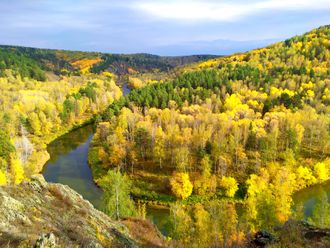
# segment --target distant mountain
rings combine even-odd
[[[143,73],[153,71],[167,71],[176,67],[215,57],[210,55],[202,55],[166,57],[148,54],[110,54],[94,52],[89,52],[71,51],[33,48],[13,46],[6,46],[2,45],[0,48],[0,75],[4,75],[5,70],[10,69],[23,77],[28,77],[43,81],[46,80],[46,72],[49,71],[58,75],[65,74],[79,74],[88,72],[99,73],[103,71],[108,71],[119,75],[126,74]]]

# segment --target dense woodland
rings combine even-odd
[[[40,172],[43,165],[49,157],[46,151],[46,145],[57,137],[77,126],[81,125],[93,119],[115,100],[119,99],[122,95],[121,89],[115,83],[119,78],[111,72],[121,73],[134,73],[168,70],[176,66],[208,58],[209,56],[172,57],[168,58],[143,54],[129,55],[116,55],[96,53],[55,50],[8,46],[0,46],[0,90],[1,94],[0,105],[1,111],[0,116],[1,134],[0,155],[1,159],[0,174],[0,185],[12,182],[18,183],[33,173]],[[110,62],[107,58],[113,58]]]
[[[182,74],[174,79],[159,83],[154,83],[132,91],[130,94],[113,103],[103,115],[105,122],[99,123],[90,154],[90,161],[96,180],[102,182],[107,171],[116,168],[129,175],[132,186],[131,194],[137,199],[160,204],[170,204],[173,219],[172,236],[178,243],[188,245],[193,243],[200,247],[239,242],[247,231],[273,227],[300,214],[291,212],[293,193],[308,186],[328,180],[330,175],[330,107],[330,27],[325,26],[304,35],[295,37],[268,47],[245,53],[198,63],[184,69]],[[245,218],[243,223],[238,223],[236,210],[243,207]],[[330,226],[329,216],[324,216],[322,226]],[[324,213],[329,213],[329,205],[323,200]],[[208,225],[216,219],[219,225]],[[228,220],[227,226],[222,222],[223,218]]]
[[[170,58],[142,54],[132,55],[116,55],[0,46],[0,185],[20,183],[34,173],[40,172],[48,156],[45,148],[48,143],[66,132],[89,121],[96,121],[97,128],[89,154],[89,160],[95,180],[105,191],[104,211],[115,219],[132,216],[145,217],[145,203],[168,206],[171,213],[169,237],[176,247],[225,247],[244,244],[249,233],[265,228],[269,230],[289,219],[300,219],[303,209],[292,210],[292,197],[294,193],[309,186],[330,180],[330,26],[325,26],[307,33],[267,47],[240,54],[197,62],[206,58],[202,56]],[[310,222],[321,227],[330,227],[329,205],[326,197],[320,196],[318,201],[320,212],[311,216]],[[134,88],[126,97],[116,83],[123,74]],[[177,68],[190,62],[196,63]]]

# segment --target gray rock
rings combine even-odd
[[[57,247],[56,242],[56,238],[54,234],[52,233],[48,233],[50,234],[42,234],[38,239],[34,247],[37,248],[55,248]]]
[[[43,175],[39,174],[36,174],[31,177],[31,182],[29,183],[35,191],[41,192],[42,190],[43,189],[47,187],[47,183],[44,178]]]

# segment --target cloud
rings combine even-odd
[[[261,0],[250,2],[252,1],[234,1],[224,0],[226,1],[194,0],[190,1],[184,0],[179,0],[155,1],[151,1],[139,1],[134,3],[132,7],[140,10],[152,16],[165,19],[171,19],[193,21],[213,21],[232,22],[254,14],[271,10],[284,11],[313,10],[319,10],[330,9],[330,0],[316,0],[312,1],[308,0]]]
[[[329,0],[296,0],[194,0],[94,0],[0,0],[0,34],[0,44],[35,46],[39,47],[124,53],[147,52],[170,55],[183,54],[208,53],[224,54],[255,47],[255,42],[235,43],[237,41],[263,40],[272,38],[283,39],[299,34],[322,25],[329,24],[330,20],[329,10],[330,4]],[[228,40],[225,42],[213,42],[220,39]]]

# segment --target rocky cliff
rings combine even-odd
[[[95,209],[89,202],[85,200],[77,193],[66,185],[47,183],[41,175],[37,175],[32,177],[30,182],[23,183],[19,186],[12,186],[0,187],[0,247],[163,247],[167,245],[159,233],[149,222],[147,224],[140,220],[126,220],[120,223],[112,220],[103,213]],[[129,228],[137,229],[135,225],[142,226],[143,231],[139,234],[131,235]]]

